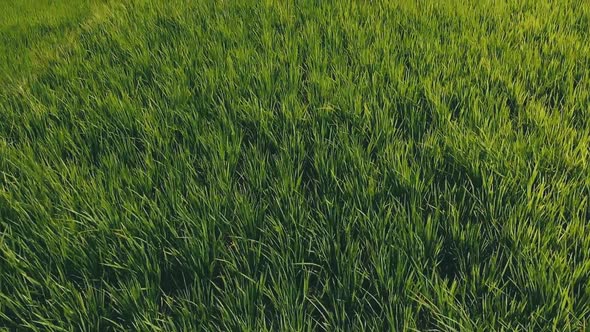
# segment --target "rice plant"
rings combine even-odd
[[[283,0],[0,0],[0,113],[0,331],[32,331],[584,331],[590,329],[590,3],[585,0],[442,0],[356,1]]]

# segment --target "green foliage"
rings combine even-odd
[[[10,79],[0,80],[0,323],[9,330],[54,331],[158,330],[252,331],[313,330],[578,331],[588,329],[590,313],[590,5],[585,0],[383,1],[261,1],[239,0],[90,2],[86,1],[0,1],[8,10],[0,20],[0,67]]]

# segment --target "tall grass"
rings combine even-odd
[[[383,1],[181,1],[80,2],[80,8],[49,1],[48,17],[66,17],[47,38],[45,24],[0,24],[2,57],[12,78],[0,87],[0,325],[10,330],[52,331],[161,330],[253,331],[310,330],[578,331],[588,329],[590,313],[590,76],[590,4],[585,0]],[[31,64],[27,46],[15,46],[15,40],[39,39],[38,52],[55,54],[39,66]],[[1,0],[5,7],[17,8],[19,2]],[[25,8],[38,2],[20,2]]]

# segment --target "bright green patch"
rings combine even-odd
[[[92,10],[100,1],[84,0],[58,1],[52,0],[0,0],[0,59],[0,86],[9,84],[11,85],[20,84],[32,74],[46,66],[52,61],[58,58],[63,48],[67,48],[73,37],[73,31],[77,30],[82,22],[92,14]]]

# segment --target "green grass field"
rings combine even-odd
[[[0,193],[0,330],[12,331],[502,331],[590,331],[590,7],[588,0],[443,0],[355,1],[283,0],[0,0]]]

